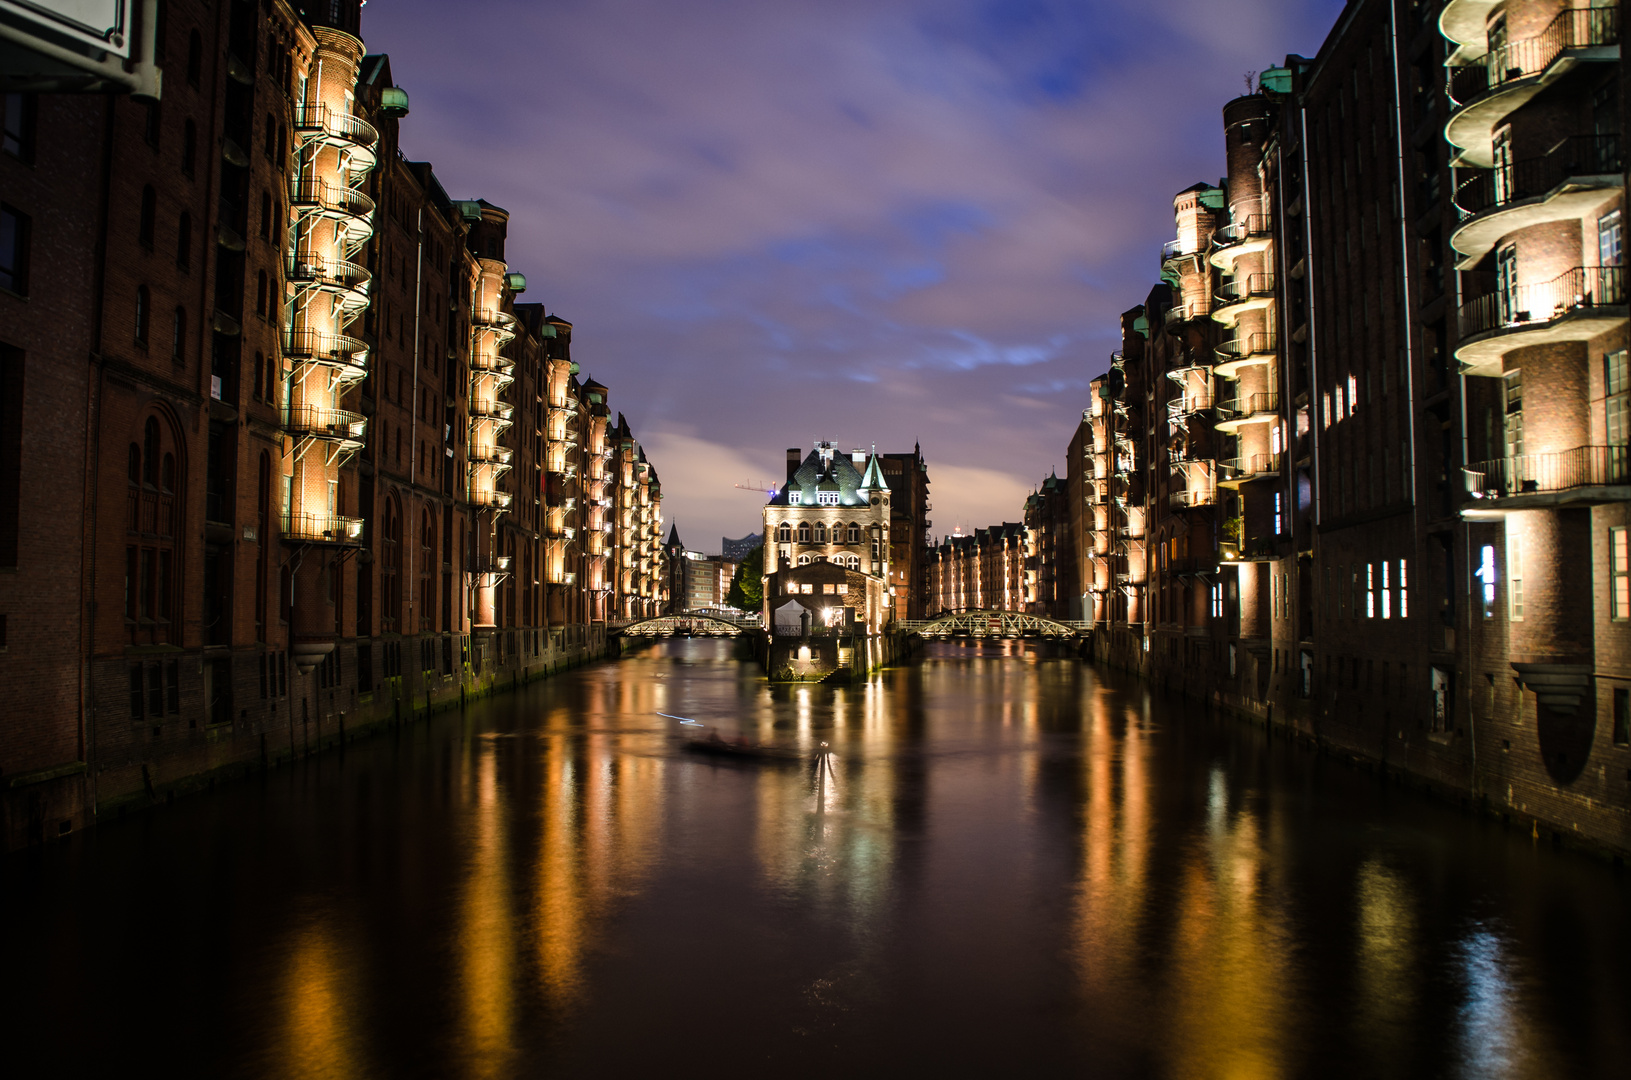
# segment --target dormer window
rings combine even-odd
[[[798,491],[789,491],[787,495],[789,505],[798,505],[801,501],[801,493]]]
[[[818,505],[831,506],[836,506],[840,504],[840,493],[835,491],[820,491],[818,494]]]

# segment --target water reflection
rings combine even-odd
[[[770,688],[722,644],[695,640],[571,674],[126,825],[110,825],[8,877],[1,944],[14,972],[1,1005],[20,1032],[17,1075],[40,1073],[84,1026],[102,1033],[83,1056],[94,1063],[153,1033],[198,1049],[200,1074],[254,1077],[601,1075],[674,1070],[704,1032],[710,1068],[722,1074],[1081,1073],[1116,1077],[1608,1076],[1631,1052],[1622,1018],[1630,1002],[1625,883],[1606,869],[1377,786],[1373,780],[1027,644],[947,645],[861,686]],[[707,729],[801,749],[796,765],[746,765],[688,754],[685,728],[660,713],[694,718]],[[19,986],[94,986],[82,1007],[60,1015]]]

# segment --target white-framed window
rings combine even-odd
[[[1273,519],[1274,527],[1274,534],[1278,536],[1283,534],[1283,492],[1277,491],[1273,494],[1274,506]]]
[[[1376,618],[1377,599],[1375,563],[1366,562],[1365,567],[1366,618]]]
[[[860,526],[856,523],[851,523],[848,527],[847,542],[852,545],[860,544]]]
[[[1398,614],[1401,619],[1408,617],[1408,593],[1407,570],[1407,560],[1400,558],[1398,568],[1397,584],[1398,594]]]
[[[1631,443],[1631,367],[1626,349],[1604,355],[1606,440],[1609,446],[1625,446]]]
[[[1356,414],[1358,401],[1357,390],[1357,380],[1355,376],[1350,374],[1347,379],[1348,414],[1350,417]]]
[[[1524,613],[1522,546],[1520,536],[1508,531],[1506,548],[1509,612],[1509,618],[1514,621],[1522,621]]]
[[[1220,582],[1213,585],[1211,591],[1211,616],[1217,618],[1221,618],[1223,614],[1223,584]]]
[[[1480,567],[1474,574],[1481,580],[1484,619],[1493,618],[1498,573],[1495,564],[1495,550],[1493,545],[1483,545],[1481,549]]]
[[[1496,259],[1497,287],[1497,298],[1499,319],[1502,325],[1517,321],[1519,300],[1518,295],[1516,245],[1510,244],[1498,250]]]
[[[1613,621],[1625,621],[1631,618],[1631,530],[1625,527],[1614,527],[1609,530],[1610,564],[1610,613]]]
[[[800,555],[798,558],[798,565],[803,566],[809,565],[813,559],[809,554],[805,553]]]
[[[1381,564],[1381,619],[1392,619],[1391,563],[1384,560]]]
[[[788,491],[787,496],[789,505],[799,505],[801,502],[801,492],[797,491]]]
[[[1623,238],[1621,212],[1617,209],[1598,218],[1598,233],[1600,265],[1606,267],[1616,267],[1622,265],[1623,253]]]
[[[1502,127],[1495,132],[1492,139],[1493,161],[1493,176],[1495,188],[1495,199],[1497,204],[1505,204],[1511,200],[1513,193],[1513,163],[1511,141],[1511,129],[1509,125]]]
[[[1524,427],[1522,405],[1522,383],[1521,372],[1511,372],[1505,379],[1505,435],[1506,453],[1508,457],[1518,457],[1524,455]]]

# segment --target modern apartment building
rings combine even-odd
[[[606,386],[576,377],[570,324],[518,299],[527,284],[506,257],[507,212],[482,201],[449,199],[430,166],[403,155],[398,132],[410,106],[385,57],[364,51],[359,4],[170,0],[157,39],[163,99],[5,93],[0,175],[0,690],[12,704],[0,719],[0,821],[8,847],[72,830],[124,803],[150,800],[207,774],[298,753],[365,725],[580,661],[603,648],[605,621],[661,602],[661,565],[641,560],[661,528],[660,486],[623,420],[609,430]]]

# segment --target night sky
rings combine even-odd
[[[900,452],[919,441],[929,462],[935,535],[1018,518],[1025,495],[1063,460],[1091,378],[1107,368],[1120,312],[1142,301],[1158,272],[1159,245],[1173,235],[1171,196],[1223,172],[1222,104],[1246,90],[1245,74],[1315,52],[1343,6],[1341,0],[374,0],[362,27],[370,52],[386,52],[413,105],[401,138],[408,157],[431,161],[452,198],[486,198],[512,212],[508,259],[530,282],[525,297],[574,322],[574,359],[609,388],[663,479],[664,512],[691,548],[717,552],[720,537],[758,531],[762,498],[733,484],[783,479],[785,448],[821,439]]]

